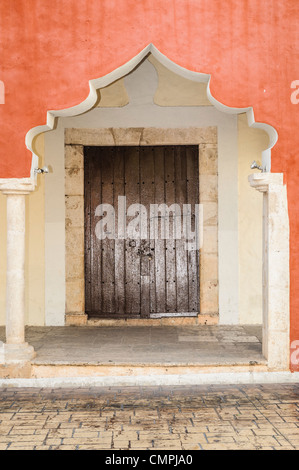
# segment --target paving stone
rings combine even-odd
[[[0,399],[0,450],[138,450],[247,450],[299,450],[299,385],[271,385],[147,387],[126,387],[43,389],[2,389]]]

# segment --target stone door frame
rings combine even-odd
[[[117,146],[186,145],[197,145],[199,150],[199,202],[204,205],[204,216],[203,229],[205,242],[201,250],[199,271],[200,281],[200,313],[198,317],[198,322],[204,324],[213,324],[218,323],[219,315],[218,272],[218,158],[217,127],[208,127],[206,128],[167,129],[155,128],[142,128],[84,129],[65,129],[65,136],[65,254],[66,271],[65,275],[66,291],[66,300],[65,321],[67,325],[86,325],[88,319],[85,313],[84,232],[84,146]]]

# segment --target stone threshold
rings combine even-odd
[[[138,386],[147,387],[145,386],[192,385],[225,385],[248,384],[280,384],[299,383],[299,372],[281,371],[272,371],[255,366],[248,368],[239,368],[231,371],[218,368],[214,372],[213,370],[197,372],[193,370],[192,372],[183,374],[166,374],[128,375],[96,376],[60,376],[56,375],[44,377],[30,375],[26,378],[17,377],[10,379],[0,379],[0,388],[16,387],[17,388],[38,388],[89,387]]]
[[[233,372],[268,371],[267,362],[262,353],[262,345],[260,340],[261,330],[260,326],[253,325],[235,326],[229,325],[193,326],[183,326],[143,327],[137,326],[130,328],[103,327],[97,328],[93,326],[77,327],[27,327],[26,332],[27,340],[35,349],[36,357],[26,363],[7,363],[0,366],[0,378],[8,378],[87,377],[111,377],[124,376],[141,377],[177,375],[185,377],[191,374]],[[0,335],[4,339],[4,328]]]
[[[265,373],[271,372],[267,366],[267,360],[252,364],[248,363],[228,364],[190,364],[168,364],[158,363],[154,364],[148,363],[141,364],[136,363],[126,364],[102,364],[61,362],[49,363],[35,360],[30,363],[24,363],[6,364],[0,366],[0,380],[4,379],[8,380],[21,378],[28,379],[44,379],[51,378],[56,379],[83,378],[87,380],[98,377],[103,379],[108,378],[116,380],[117,377],[133,377],[137,380],[144,378],[155,377],[180,377],[179,381],[186,379],[190,376],[213,376],[213,374],[224,374]]]
[[[70,327],[71,325],[78,326],[84,324],[88,326],[126,326],[181,326],[188,325],[192,326],[203,325],[217,325],[219,321],[219,317],[218,313],[213,314],[192,316],[179,316],[155,318],[151,318],[119,319],[121,318],[113,319],[94,317],[84,320],[80,322],[79,316],[67,316],[66,322]]]
[[[125,376],[134,377],[167,376],[177,376],[186,377],[191,374],[200,374],[254,372],[267,372],[267,364],[243,365],[203,365],[193,364],[189,365],[159,364],[116,364],[112,365],[100,364],[96,365],[88,364],[37,364],[33,363],[31,367],[31,378],[80,377],[127,377]]]

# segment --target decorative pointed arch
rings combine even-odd
[[[37,126],[28,131],[25,142],[27,147],[32,153],[31,179],[35,179],[35,174],[34,170],[38,165],[39,156],[34,147],[34,140],[39,134],[50,131],[55,129],[56,122],[57,118],[64,117],[74,117],[85,113],[91,110],[96,104],[98,100],[98,89],[106,87],[117,80],[132,72],[150,53],[163,65],[176,74],[191,81],[207,83],[207,96],[212,105],[220,111],[229,114],[237,114],[246,113],[249,127],[257,128],[265,131],[269,136],[269,147],[262,152],[262,166],[264,172],[271,172],[271,150],[276,143],[278,138],[277,132],[271,125],[255,122],[253,107],[241,108],[229,107],[216,100],[212,95],[210,88],[210,84],[212,78],[210,74],[205,74],[188,70],[176,64],[164,55],[151,43],[132,59],[128,62],[106,75],[97,79],[89,80],[89,87],[90,91],[87,98],[82,102],[75,106],[61,110],[49,110],[47,113],[47,121],[46,125]]]

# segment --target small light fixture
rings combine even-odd
[[[257,169],[263,172],[263,167],[260,165],[255,161],[253,161],[250,167],[252,169]]]
[[[41,174],[48,173],[49,173],[49,168],[46,166],[42,167],[44,168],[37,168],[34,170],[36,174],[37,173]]]

